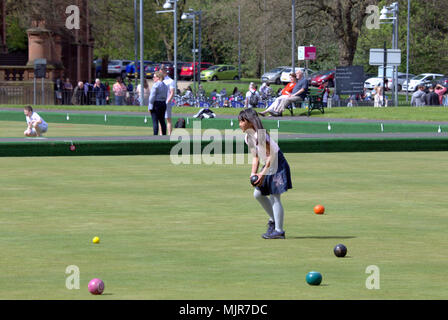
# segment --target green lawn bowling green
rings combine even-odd
[[[282,196],[285,213],[286,240],[263,240],[260,235],[265,232],[267,216],[252,196],[253,189],[249,182],[250,164],[206,165],[172,165],[169,156],[72,157],[0,158],[0,203],[0,251],[0,299],[382,299],[448,299],[445,282],[447,268],[446,251],[448,241],[446,236],[448,179],[448,153],[444,152],[396,153],[365,153],[285,154],[292,171],[293,189]],[[366,289],[367,267],[377,265],[380,271],[380,290]],[[80,269],[80,289],[68,290],[66,268],[74,264]],[[101,278],[105,283],[105,293],[100,296],[91,296],[86,287],[91,278]],[[319,271],[323,277],[321,286],[309,286],[304,279],[309,271]],[[336,258],[332,249],[339,243],[345,244],[349,250],[345,258]],[[312,208],[317,204],[325,205],[325,215],[316,215]],[[94,236],[102,238],[99,244],[91,243]]]

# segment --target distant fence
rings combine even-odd
[[[4,86],[0,86],[0,104],[34,104],[34,99],[36,99],[36,104],[42,105],[41,104],[45,105],[54,104],[54,90],[45,86],[42,92],[41,86],[36,86],[36,96],[34,96],[34,88],[29,86],[14,86],[10,87]]]
[[[25,85],[17,85],[11,86],[0,83],[0,104],[12,104],[19,105],[23,104],[40,105],[96,105],[96,98],[95,93],[91,90],[87,92],[83,91],[74,96],[74,90],[63,90],[57,93],[54,89],[54,85],[50,83],[45,83],[43,91],[41,83],[38,79],[36,83],[36,91],[34,94],[34,83],[28,83]],[[123,105],[139,105],[138,101],[134,98],[134,92],[129,92],[123,100]],[[115,97],[112,91],[111,94],[106,104],[115,105]]]

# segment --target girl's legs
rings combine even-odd
[[[270,197],[262,195],[261,191],[255,188],[254,195],[255,199],[260,203],[265,211],[269,217],[268,228],[267,232],[263,236],[263,238],[269,238],[269,235],[274,231],[284,239],[283,220],[284,222],[284,210],[280,198],[280,194],[272,195]]]
[[[279,232],[283,232],[283,231],[284,210],[280,199],[280,194],[274,194],[270,196],[270,198],[272,203],[272,207],[274,216],[275,226],[275,230]]]
[[[255,188],[254,192],[254,196],[255,198],[261,205],[268,215],[269,217],[269,221],[273,222],[275,221],[274,217],[273,206],[271,201],[268,196],[266,196],[262,195],[261,191]]]

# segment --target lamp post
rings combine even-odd
[[[156,11],[157,14],[164,13],[173,13],[174,17],[174,80],[175,92],[177,92],[177,1],[179,0],[166,0],[165,5],[164,3],[163,8],[167,10],[160,11]],[[174,3],[174,7],[173,9],[173,5]]]
[[[291,20],[292,30],[292,40],[291,47],[292,51],[291,61],[292,73],[295,73],[295,0],[292,0],[292,16]]]
[[[392,24],[393,28],[392,37],[392,49],[398,49],[398,15],[399,9],[398,2],[394,2],[389,6],[384,6],[381,11],[380,22],[382,24]],[[394,98],[394,102],[395,106],[398,106],[398,70],[397,66],[393,66],[393,74],[392,78],[393,86]],[[385,88],[385,83],[383,85]]]
[[[411,0],[408,0],[408,4],[407,21],[407,50],[406,57],[407,55],[406,62],[406,83],[409,84],[409,50],[410,36],[409,31],[410,33],[410,16]],[[409,98],[409,92],[410,91],[406,90],[406,102],[408,102]]]
[[[134,80],[135,84],[134,89],[135,87],[134,93],[137,87],[137,80],[138,82],[137,75],[138,53],[138,15],[137,4],[137,0],[134,0]]]
[[[238,79],[241,80],[241,5],[239,5],[238,8]]]
[[[144,65],[143,61],[144,49],[144,41],[143,20],[143,0],[140,0],[140,82],[141,88],[140,92],[141,92],[140,106],[143,106],[144,102],[143,96],[144,90],[144,86],[143,84],[145,79],[143,78],[145,77],[144,72]],[[135,65],[135,71],[137,71],[137,65]]]
[[[184,13],[182,14],[181,19],[183,20],[192,19],[193,25],[193,75],[194,87],[194,91],[197,92],[196,87],[197,73],[198,73],[196,69],[196,51],[200,52],[199,53],[199,59],[198,63],[199,71],[200,74],[201,66],[201,20],[202,12],[201,10],[197,11],[192,10],[194,9],[189,9],[190,12]],[[196,16],[199,16],[199,48],[197,51],[196,46],[196,35],[195,31],[197,29],[195,28],[196,24]],[[200,82],[200,78],[199,76],[199,80]]]

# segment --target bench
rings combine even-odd
[[[308,105],[307,116],[309,117],[312,111],[316,109],[321,111],[323,115],[324,111],[323,98],[325,91],[325,90],[321,88],[311,87],[309,88],[308,101]]]
[[[309,87],[309,92],[307,96],[308,99],[307,116],[310,116],[311,112],[316,109],[321,111],[323,114],[324,112],[323,97],[325,90],[314,87]],[[305,102],[299,102],[297,103],[293,103],[289,104],[286,108],[290,111],[291,115],[292,117],[293,115],[293,110],[299,107],[295,105],[302,105],[302,108],[304,103]]]

